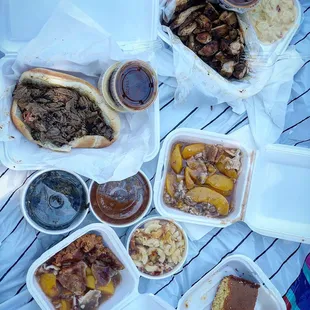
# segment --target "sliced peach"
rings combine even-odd
[[[223,192],[232,192],[232,191],[234,187],[234,182],[228,177],[224,175],[214,174],[207,178],[206,183],[216,190],[219,190]]]
[[[184,159],[188,159],[204,151],[205,147],[205,145],[203,144],[192,144],[185,147],[182,152],[182,155]]]
[[[188,190],[189,190],[195,187],[195,184],[191,176],[190,172],[190,168],[186,167],[185,170],[185,183]]]
[[[220,215],[227,215],[229,211],[229,204],[227,200],[224,196],[213,190],[206,187],[196,187],[187,192],[187,196],[189,196],[194,202],[199,203],[209,203],[214,206],[215,206],[217,210]]]
[[[183,164],[183,161],[181,153],[181,149],[182,145],[180,144],[176,144],[171,154],[170,161],[171,168],[173,169],[175,173],[179,174],[181,172]]]
[[[39,282],[41,287],[43,291],[47,296],[52,298],[57,296],[59,293],[57,286],[56,280],[56,276],[54,274],[50,273],[45,273],[40,276]]]
[[[175,192],[176,178],[174,174],[170,173],[168,173],[166,177],[165,183],[166,191],[171,197],[174,197]]]

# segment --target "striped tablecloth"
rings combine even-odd
[[[283,296],[289,309],[310,310],[310,274],[309,270],[310,262],[310,245],[285,241],[262,236],[252,231],[244,223],[237,223],[225,229],[214,229],[198,241],[190,242],[188,259],[180,272],[170,278],[158,281],[149,281],[141,278],[139,289],[140,293],[152,293],[162,298],[175,307],[183,294],[205,274],[229,255],[235,253],[246,255],[255,261],[264,271]],[[19,193],[22,186],[33,172],[29,171],[21,172],[10,170],[2,166],[0,170],[0,310],[39,309],[26,287],[25,280],[27,271],[32,262],[53,245],[67,236],[51,236],[40,233],[31,228],[23,218],[19,206]],[[174,89],[169,80],[163,80],[160,86],[160,92],[161,142],[174,129],[182,127],[188,127],[228,134],[247,124],[248,120],[247,116],[234,114],[228,106],[224,104],[211,107],[205,105],[200,101],[191,101],[177,107],[174,103]],[[308,60],[296,76],[288,106],[285,128],[278,142],[301,147],[310,147],[310,65]],[[301,53],[310,56],[310,0],[300,0],[303,6],[304,16],[303,25],[292,42]],[[146,164],[142,167],[150,179],[154,181],[157,158]],[[92,215],[88,214],[83,226],[96,221]],[[123,243],[126,238],[126,230],[117,231]],[[150,212],[152,215],[156,212],[153,206]]]

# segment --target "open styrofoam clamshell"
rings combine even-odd
[[[128,52],[141,52],[157,39],[158,18],[158,0],[153,0],[148,1],[140,0],[136,0],[134,6],[129,2],[125,2],[121,0],[107,1],[93,0],[90,4],[82,0],[72,0],[71,2],[91,17],[108,32],[109,32],[118,43],[120,47]],[[9,0],[0,0],[0,10],[3,14],[3,18],[0,19],[0,51],[4,53],[4,57],[0,59],[0,94],[4,91],[12,91],[12,89],[8,89],[9,82],[6,75],[12,73],[11,67],[19,50],[35,37],[38,34],[61,0],[49,1],[33,0],[29,6],[29,1]],[[4,165],[12,169],[21,170],[30,170],[48,168],[44,163],[34,162],[31,155],[22,161],[19,157],[21,146],[14,143],[2,143],[0,150],[2,159]],[[149,161],[157,155],[160,146],[159,113],[159,97],[149,109],[153,116],[151,119],[151,132],[149,146],[149,151],[144,160]],[[23,146],[26,152],[31,153],[33,147],[36,152],[38,147],[29,142],[25,139]],[[4,99],[0,97],[0,105]]]
[[[226,227],[238,221],[244,221],[252,230],[263,235],[299,242],[310,243],[310,213],[308,212],[309,200],[310,150],[303,148],[281,145],[268,145],[259,150],[250,149],[237,140],[225,135],[193,129],[182,128],[171,132],[166,138],[162,146],[159,157],[154,186],[154,203],[157,210],[162,216],[172,218],[180,222],[184,222],[215,227]],[[172,146],[177,142],[216,144],[226,147],[239,148],[242,153],[241,164],[242,168],[235,186],[231,204],[232,210],[225,218],[214,218],[192,215],[170,207],[164,203],[163,198],[165,187],[165,178],[169,167],[169,158]]]
[[[191,288],[187,291],[179,301],[177,310],[207,310],[211,309],[213,300],[215,296],[218,287],[222,279],[226,276],[232,275],[260,284],[260,287],[258,291],[258,295],[255,307],[255,310],[285,310],[286,308],[285,304],[280,294],[265,274],[252,260],[245,256],[241,255],[231,255],[223,260],[223,261],[208,273]]]
[[[214,93],[219,94],[228,101],[232,101],[232,97],[242,99],[251,97],[261,90],[270,77],[272,70],[267,70],[268,66],[272,69],[272,65],[276,62],[277,58],[285,52],[301,23],[302,19],[302,9],[299,0],[293,0],[295,4],[297,13],[295,22],[291,28],[283,38],[271,44],[266,44],[260,41],[257,36],[249,17],[248,12],[243,14],[237,13],[240,25],[245,37],[246,51],[251,57],[255,59],[249,67],[251,72],[241,80],[228,80],[215,71],[215,70],[205,63],[192,51],[175,35],[165,26],[160,26],[158,32],[159,37],[170,46],[178,53],[178,62],[183,57],[185,63],[190,63],[195,62],[193,70],[199,77],[208,76],[208,85],[202,85],[202,87],[207,88],[212,95]],[[171,1],[164,2],[171,10]],[[263,67],[259,61],[259,55],[262,55],[262,59]],[[162,16],[159,17],[161,23]],[[218,1],[211,0],[213,3]],[[257,54],[258,59],[255,58]],[[199,81],[197,80],[195,86]]]
[[[104,309],[142,309],[142,306],[146,307],[150,310],[165,309],[170,310],[174,309],[168,304],[151,294],[140,295],[138,291],[139,274],[135,266],[123,245],[114,230],[107,225],[98,223],[92,224],[76,231],[41,255],[31,266],[28,271],[26,280],[28,289],[30,293],[41,308],[41,309],[48,310],[54,309],[52,304],[42,290],[35,276],[35,273],[38,268],[54,255],[80,237],[88,233],[93,233],[102,236],[104,243],[118,258],[123,264],[125,269],[120,272],[122,278],[120,283],[117,287],[113,296],[109,299],[100,305],[99,310]]]

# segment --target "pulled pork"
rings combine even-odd
[[[25,83],[19,83],[16,88],[13,94],[13,99],[17,101],[22,114],[23,120],[31,129],[31,134],[34,139],[43,143],[50,142],[59,147],[66,145],[75,139],[88,135],[96,135],[103,136],[110,141],[113,140],[113,130],[110,126],[106,124],[101,111],[88,97],[81,95],[75,90],[67,88],[57,87],[45,87],[33,84]]]

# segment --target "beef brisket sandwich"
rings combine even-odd
[[[56,151],[68,152],[73,148],[101,148],[109,146],[118,138],[120,130],[120,120],[118,115],[115,111],[111,110],[95,87],[83,80],[73,76],[50,70],[39,68],[24,72],[21,76],[19,81],[13,94],[13,103],[11,109],[11,117],[14,124],[19,131],[29,140],[43,147]]]

